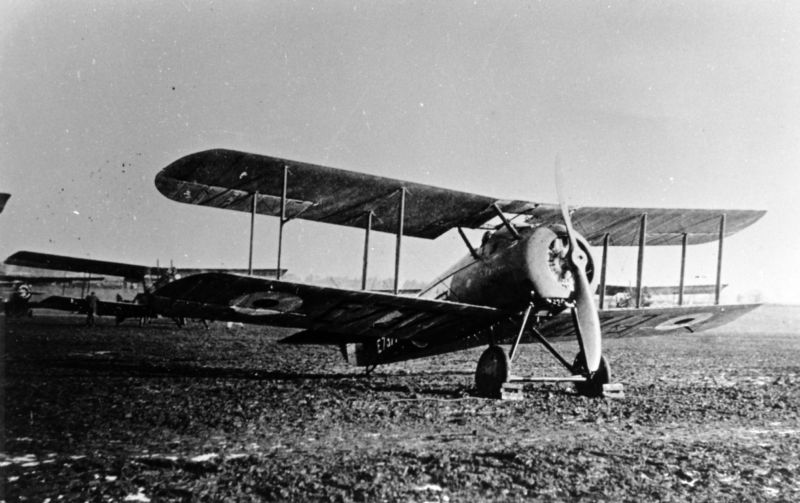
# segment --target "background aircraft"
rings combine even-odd
[[[125,301],[119,298],[113,301],[101,299],[98,303],[98,316],[113,316],[117,318],[118,323],[127,318],[139,318],[141,323],[145,319],[161,315],[175,320],[181,327],[185,321],[183,317],[175,315],[168,309],[158,309],[151,303],[151,292],[177,279],[195,274],[210,272],[249,273],[264,277],[276,276],[276,269],[185,268],[147,266],[26,251],[19,251],[5,259],[5,264],[23,267],[69,271],[75,271],[121,277],[127,282],[142,284],[142,291],[131,301]],[[74,312],[86,312],[86,303],[84,298],[59,295],[52,295],[29,307],[36,308],[62,310]],[[87,278],[78,278],[86,283]]]
[[[220,149],[189,154],[166,167],[156,176],[155,185],[164,196],[179,202],[279,216],[278,263],[280,268],[283,229],[286,222],[298,218],[365,229],[363,276],[367,276],[370,233],[374,230],[396,234],[394,294],[349,290],[220,273],[200,274],[172,282],[153,292],[153,305],[186,316],[305,328],[285,342],[341,345],[346,356],[357,365],[370,366],[488,344],[476,367],[476,383],[480,392],[496,396],[510,377],[510,367],[520,343],[536,339],[572,374],[567,377],[584,393],[597,396],[610,378],[609,365],[602,356],[601,336],[626,336],[688,329],[696,330],[724,323],[756,307],[752,305],[685,307],[650,309],[642,307],[642,272],[645,246],[679,245],[683,247],[680,288],[682,293],[686,246],[719,240],[715,305],[719,302],[723,239],[762,218],[764,211],[586,207],[568,208],[563,197],[563,182],[558,175],[559,205],[495,198],[272,157]],[[403,236],[433,239],[456,227],[470,253],[413,298],[398,294],[401,249]],[[635,309],[604,309],[607,247],[639,245]],[[575,336],[579,353],[571,361],[558,353],[548,340]],[[472,245],[460,228],[488,229],[479,248]],[[508,354],[496,344],[510,334],[514,341]],[[602,259],[594,260],[590,246],[602,246]],[[601,291],[599,311],[592,296],[599,282]]]
[[[18,317],[32,315],[32,309],[38,307],[39,303],[32,301],[33,296],[41,295],[43,293],[34,291],[34,286],[57,285],[71,285],[75,283],[83,284],[88,281],[102,281],[104,277],[74,276],[43,276],[8,274],[0,274],[0,287],[3,291],[3,302],[6,315]]]

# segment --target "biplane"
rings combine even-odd
[[[34,301],[32,297],[42,295],[42,292],[33,290],[36,286],[55,285],[64,285],[78,283],[83,283],[87,281],[102,281],[104,277],[70,276],[54,276],[7,274],[0,274],[0,289],[4,290],[3,299],[3,305],[5,314],[12,317],[31,316],[33,309],[40,306],[39,302]]]
[[[183,268],[139,265],[126,263],[25,251],[19,251],[5,259],[5,264],[21,267],[90,273],[124,278],[125,282],[142,285],[142,290],[132,301],[116,300],[117,301],[101,300],[97,303],[97,315],[102,316],[114,316],[118,324],[128,318],[139,319],[141,325],[147,319],[159,316],[173,319],[179,327],[184,325],[186,318],[171,311],[168,307],[160,308],[152,303],[152,292],[177,279],[195,274],[212,272],[245,273],[268,277],[278,276],[275,269],[252,269],[252,263],[248,269],[212,268]],[[86,298],[52,295],[33,305],[29,308],[53,309],[74,312],[86,312]],[[105,277],[74,277],[71,281],[81,281],[89,284],[93,281],[101,281]]]
[[[683,304],[684,298],[689,297],[698,298],[716,296],[716,285],[703,284],[701,285],[686,285],[682,288],[670,285],[666,286],[642,286],[641,307],[647,307],[653,305],[669,305],[677,296],[681,296],[680,303]],[[609,307],[630,307],[634,307],[634,300],[637,296],[636,288],[632,286],[612,285],[605,285],[605,298],[610,298]],[[721,284],[720,289],[726,288],[728,284]]]
[[[568,376],[539,379],[574,382],[578,392],[598,396],[610,379],[610,366],[602,354],[602,338],[697,330],[725,323],[753,309],[756,305],[719,305],[723,240],[759,220],[765,211],[648,208],[568,207],[563,196],[563,184],[556,168],[559,204],[502,199],[285,159],[223,149],[215,149],[186,155],[158,172],[154,183],[161,193],[174,201],[251,213],[251,226],[256,213],[279,217],[277,264],[280,269],[284,225],[296,218],[364,229],[362,291],[224,273],[200,274],[174,281],[153,292],[153,304],[188,317],[211,317],[215,319],[303,329],[282,341],[295,344],[324,344],[340,346],[347,360],[370,369],[377,365],[487,345],[477,363],[475,378],[479,393],[496,396],[511,377],[511,367],[521,342],[539,342],[567,369]],[[684,289],[686,246],[715,241],[719,242],[715,305],[642,308],[642,272],[646,246],[682,246],[680,290]],[[398,295],[403,237],[434,239],[453,229],[458,231],[469,253],[415,296]],[[605,309],[606,258],[609,246],[638,246],[636,300],[633,309]],[[394,293],[365,291],[372,231],[391,233],[396,237]],[[576,356],[567,359],[550,342],[567,338],[577,340]],[[487,229],[479,246],[471,244],[463,229]],[[499,346],[503,334],[511,334],[509,352]],[[601,247],[601,259],[596,261],[591,246]],[[597,305],[593,295],[599,284]]]

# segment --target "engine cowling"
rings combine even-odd
[[[556,303],[571,300],[574,290],[574,279],[570,270],[567,256],[569,245],[566,229],[563,225],[537,226],[528,239],[526,249],[526,267],[536,297],[552,303]],[[594,261],[590,251],[590,245],[584,238],[576,233],[576,239],[581,252],[587,256],[587,275],[593,292],[597,287]]]

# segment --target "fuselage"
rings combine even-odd
[[[464,257],[422,290],[420,297],[487,306],[508,310],[519,310],[533,302],[542,306],[555,305],[571,296],[573,289],[573,280],[566,263],[566,236],[563,226],[518,227],[519,239],[504,227],[492,233],[487,232],[475,255],[470,254]],[[577,237],[583,252],[589,256],[589,276],[591,281],[592,262],[588,244],[581,236]]]

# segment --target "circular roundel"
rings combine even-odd
[[[714,316],[714,312],[700,312],[696,313],[688,313],[668,319],[654,327],[655,330],[666,331],[689,327],[706,321]]]
[[[20,298],[24,299],[28,299],[30,298],[32,294],[30,286],[26,284],[22,284],[17,287],[17,293]]]

